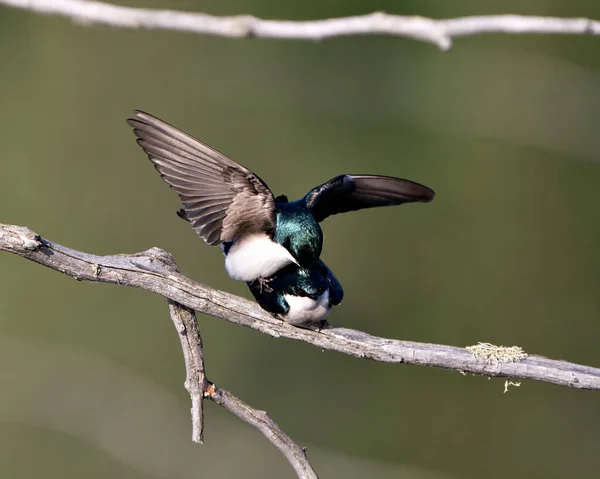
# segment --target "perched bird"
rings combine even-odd
[[[330,215],[371,207],[395,205],[411,202],[428,202],[434,198],[434,192],[427,187],[405,179],[372,175],[340,175],[311,190],[300,200],[289,202],[285,196],[274,197],[267,185],[253,172],[178,129],[147,113],[135,111],[136,118],[127,120],[134,130],[138,142],[162,177],[180,197],[183,207],[179,215],[188,220],[198,235],[210,245],[220,245],[225,255],[225,268],[233,279],[249,282],[256,280],[263,284],[280,269],[291,264],[310,270],[321,254],[323,236],[319,223]]]
[[[318,259],[309,270],[301,268],[294,264],[290,264],[279,271],[270,279],[267,288],[257,280],[247,283],[250,290],[261,307],[275,316],[296,326],[310,326],[324,321],[331,311],[332,306],[340,304],[343,298],[343,289],[334,275],[324,262]]]

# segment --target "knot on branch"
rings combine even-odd
[[[37,234],[26,227],[0,224],[1,229],[0,232],[0,244],[8,248],[14,249],[18,254],[18,251],[35,251],[42,247],[47,246],[46,242]]]
[[[231,36],[236,37],[247,38],[251,38],[256,36],[255,29],[258,19],[256,17],[249,15],[238,15],[230,19],[228,26],[228,32]]]
[[[180,273],[172,254],[158,247],[153,247],[145,251],[144,251],[131,256],[136,259],[134,261],[136,267],[145,270],[164,274],[167,273]]]

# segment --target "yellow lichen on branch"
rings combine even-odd
[[[485,362],[489,364],[494,364],[514,362],[520,362],[528,356],[521,347],[517,346],[505,347],[507,346],[498,346],[488,343],[479,342],[477,345],[469,346],[465,348],[473,355],[476,360]]]

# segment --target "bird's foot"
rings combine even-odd
[[[260,293],[267,292],[273,292],[273,290],[269,285],[269,284],[272,280],[272,278],[267,278],[259,277],[258,280],[260,288]]]
[[[329,325],[326,319],[324,319],[320,321],[318,332],[320,332],[324,329],[326,329],[330,326]]]

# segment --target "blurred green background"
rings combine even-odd
[[[227,278],[220,250],[206,246],[175,214],[179,202],[140,151],[125,120],[136,107],[169,121],[254,170],[278,193],[298,198],[314,185],[342,172],[392,174],[425,183],[437,191],[435,202],[335,216],[323,224],[326,237],[323,257],[345,287],[346,299],[331,315],[330,322],[382,336],[463,346],[481,341],[520,346],[529,352],[600,367],[600,224],[597,211],[600,180],[600,38],[496,35],[458,39],[451,53],[442,53],[433,46],[399,38],[344,38],[321,42],[222,39],[177,33],[81,27],[69,21],[0,7],[0,222],[27,226],[57,243],[96,254],[131,253],[158,246],[172,252],[184,274],[208,285],[250,298],[245,285]],[[204,477],[295,478],[284,459],[259,433],[215,405],[206,404],[206,446],[193,446],[181,351],[163,299],[143,291],[107,285],[80,283],[17,257],[0,254],[0,469],[2,478],[200,478]],[[380,364],[323,351],[311,346],[266,336],[199,314],[209,377],[257,408],[265,409],[298,442],[306,447],[321,478],[598,478],[600,423],[598,394],[527,381],[503,395],[503,381],[423,368]],[[600,3],[591,1],[325,1],[297,2],[253,1],[131,0],[128,5],[293,19],[309,19],[383,11],[439,17],[501,13],[600,17]]]

